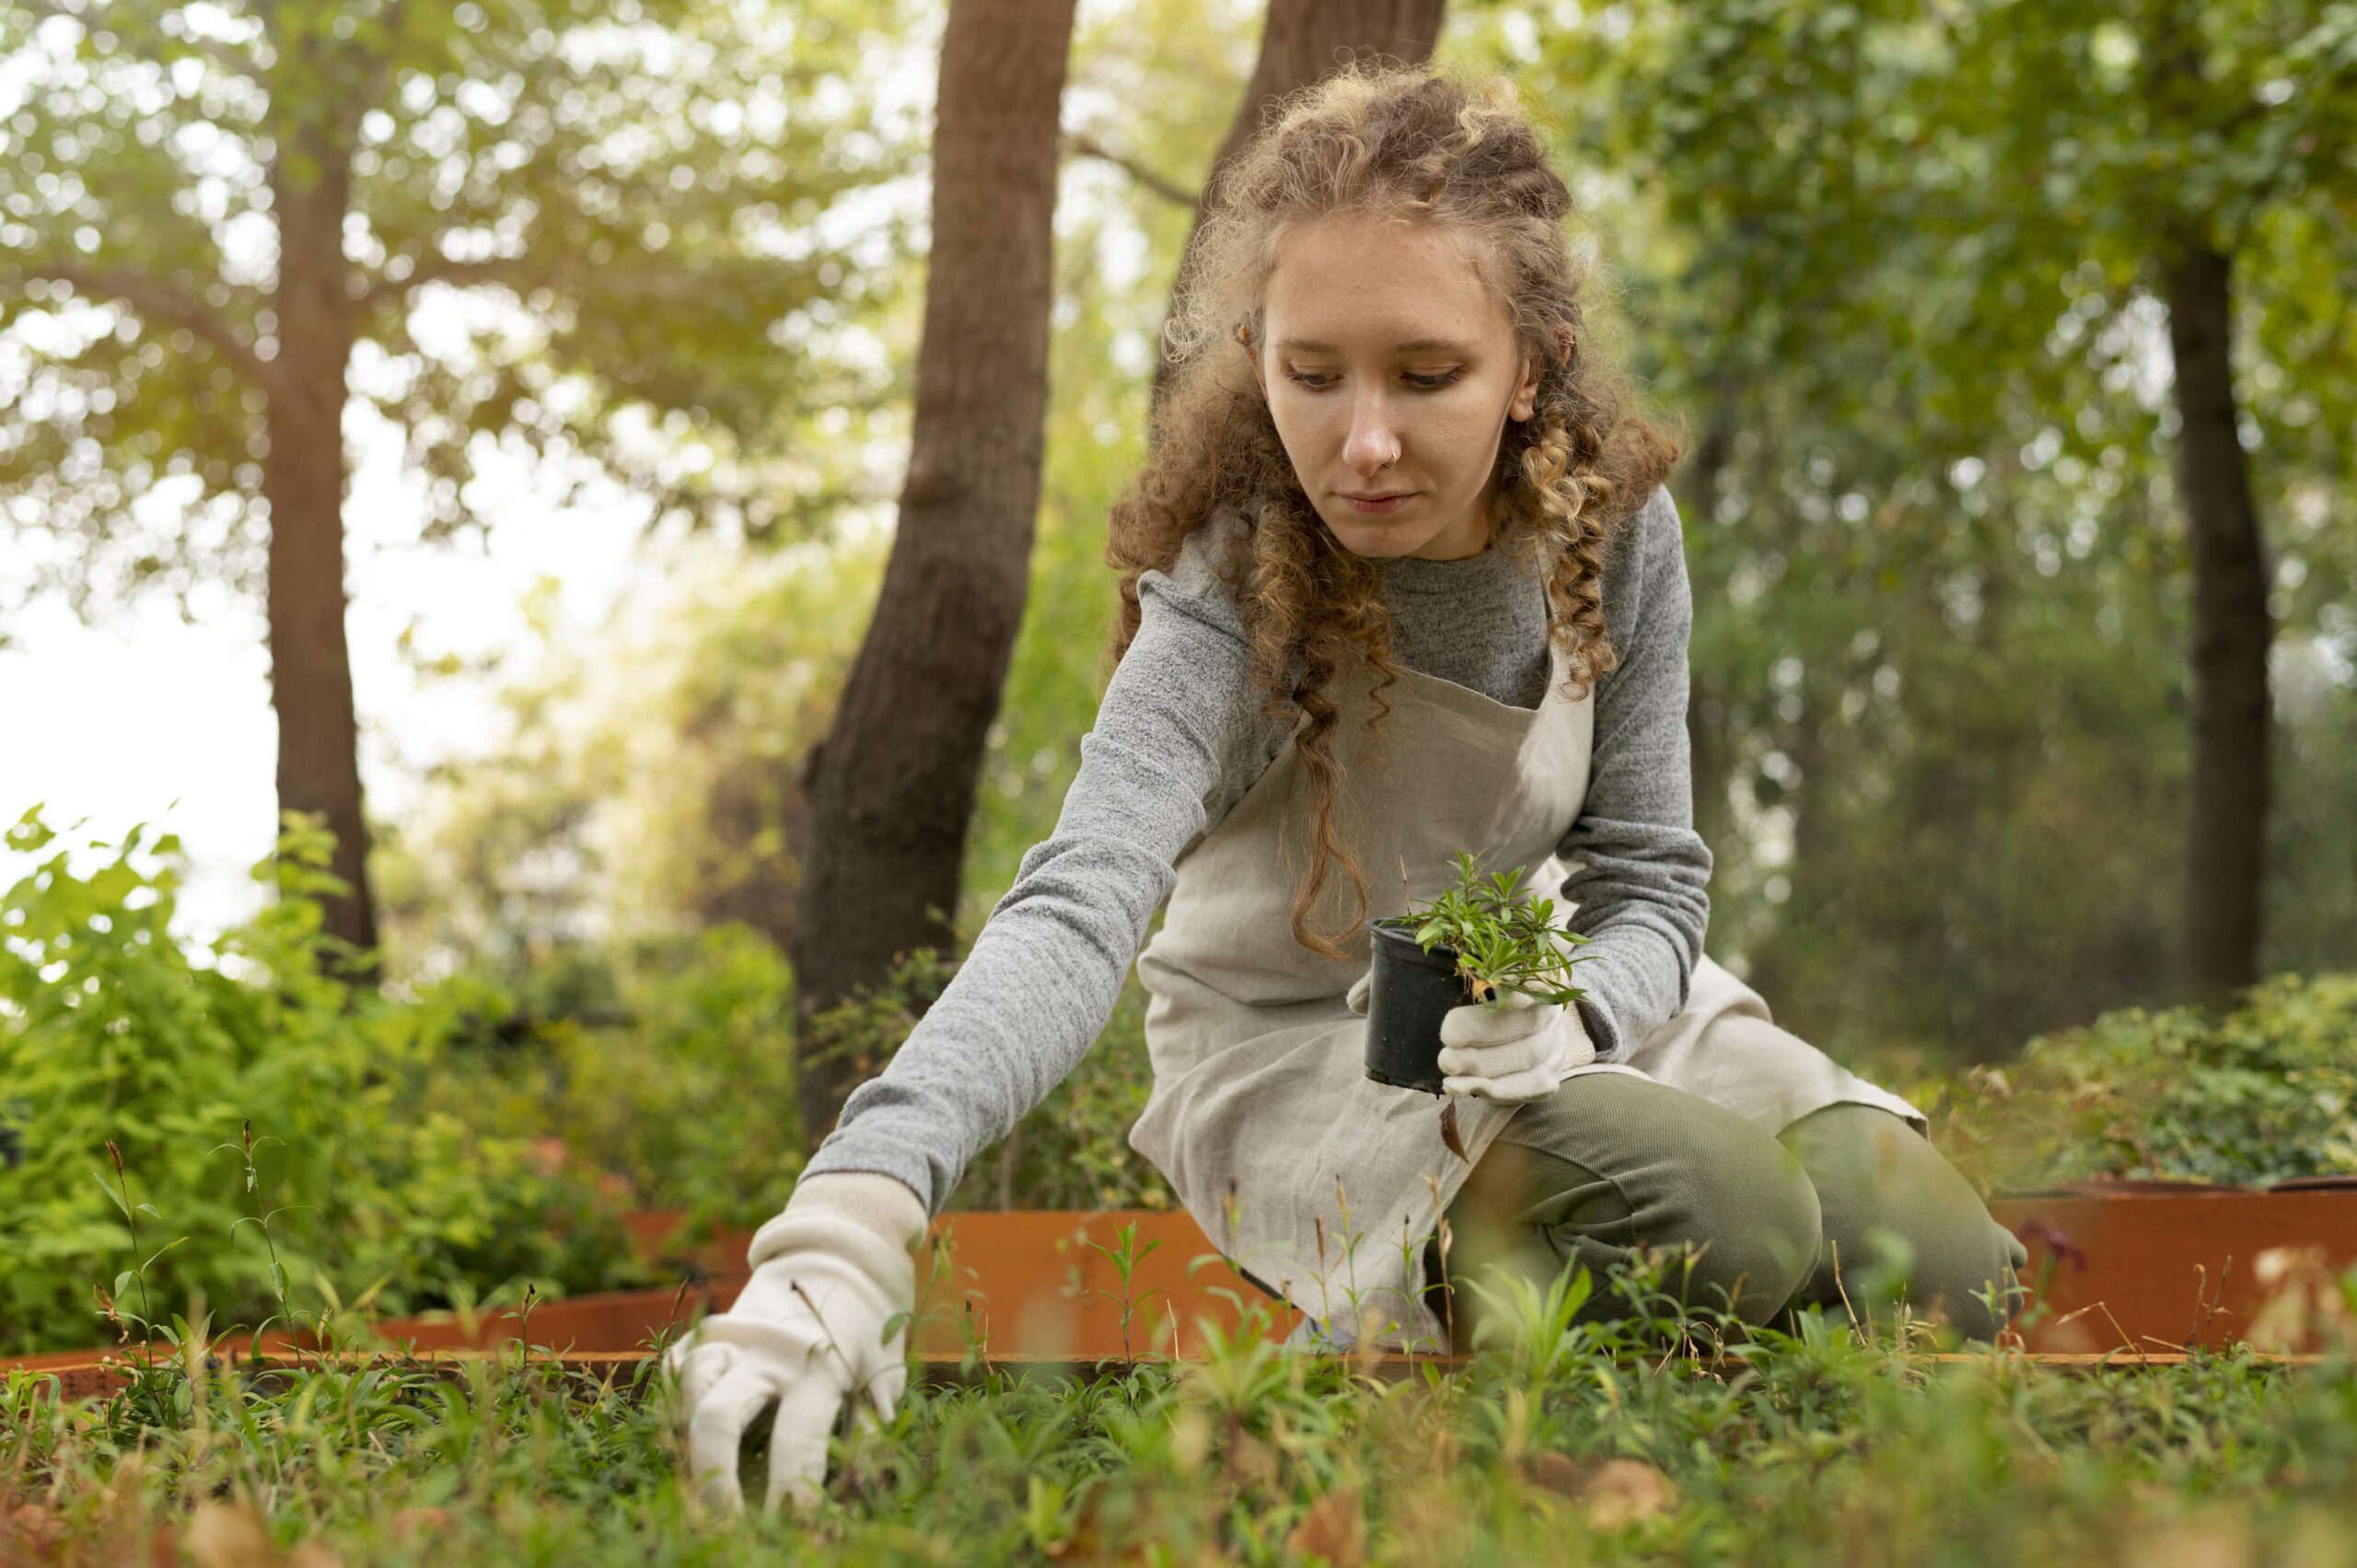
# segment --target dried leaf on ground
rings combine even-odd
[[[1338,1568],[1356,1568],[1364,1561],[1364,1524],[1357,1488],[1340,1488],[1320,1496],[1287,1538],[1288,1551],[1299,1556],[1315,1556]]]
[[[0,1503],[0,1561],[17,1561],[19,1553],[28,1561],[49,1561],[50,1550],[61,1531],[56,1516],[43,1506],[28,1503],[10,1510]]]
[[[250,1508],[239,1504],[211,1502],[198,1507],[186,1526],[181,1545],[199,1568],[274,1568],[281,1559],[265,1522]]]
[[[302,1542],[290,1552],[281,1553],[273,1542],[266,1520],[244,1504],[212,1502],[198,1508],[184,1528],[180,1545],[198,1568],[340,1568],[341,1559],[328,1548],[317,1540]]]
[[[1616,1458],[1591,1466],[1557,1453],[1541,1453],[1531,1459],[1528,1476],[1534,1484],[1574,1501],[1592,1527],[1608,1530],[1674,1511],[1680,1501],[1674,1483],[1655,1467],[1640,1460]]]

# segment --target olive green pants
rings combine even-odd
[[[1607,1272],[1643,1247],[1679,1255],[1655,1286],[1689,1307],[1730,1311],[1744,1326],[1789,1328],[1795,1310],[1816,1304],[1844,1324],[1853,1317],[1887,1330],[1901,1301],[1914,1318],[1950,1320],[1969,1339],[1990,1340],[2019,1307],[2014,1280],[2027,1249],[1992,1218],[1971,1185],[1904,1119],[1876,1107],[1840,1103],[1804,1116],[1776,1134],[1701,1097],[1625,1074],[1580,1075],[1514,1114],[1450,1208],[1445,1316],[1457,1348],[1465,1350],[1488,1305],[1470,1282],[1496,1283],[1485,1271],[1495,1267],[1543,1288],[1575,1266],[1587,1269],[1594,1289],[1574,1321],[1636,1316],[1639,1305],[1607,1289]]]

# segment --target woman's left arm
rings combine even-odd
[[[1693,828],[1690,761],[1686,720],[1689,689],[1688,645],[1692,609],[1676,505],[1664,487],[1637,513],[1607,564],[1601,589],[1608,636],[1620,656],[1618,666],[1596,682],[1591,779],[1582,812],[1560,843],[1558,855],[1571,866],[1561,898],[1578,906],[1567,924],[1592,940],[1579,948],[1572,981],[1589,993],[1578,1005],[1598,1061],[1617,1061],[1684,1005],[1707,925],[1711,853]]]

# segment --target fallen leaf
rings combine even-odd
[[[1315,1556],[1338,1568],[1358,1568],[1364,1559],[1364,1528],[1359,1493],[1355,1487],[1333,1490],[1319,1497],[1287,1538],[1287,1551],[1297,1556]]]
[[[1533,1483],[1551,1492],[1569,1497],[1578,1497],[1585,1481],[1585,1468],[1567,1456],[1552,1452],[1541,1452],[1529,1461],[1529,1477]]]
[[[1275,1491],[1281,1480],[1282,1464],[1278,1451],[1268,1443],[1240,1429],[1233,1434],[1227,1456],[1229,1476],[1238,1484],[1255,1486],[1263,1491]]]
[[[22,1547],[43,1562],[48,1560],[51,1549],[61,1531],[55,1515],[39,1504],[26,1504],[0,1518],[0,1548]],[[0,1552],[0,1558],[12,1556],[7,1552]]]
[[[1609,1529],[1673,1511],[1679,1502],[1675,1486],[1664,1473],[1645,1462],[1631,1459],[1613,1459],[1597,1468],[1582,1497],[1590,1523],[1598,1528]]]
[[[185,1527],[182,1546],[199,1568],[273,1568],[281,1561],[265,1522],[250,1509],[239,1504],[211,1501],[198,1508]]]
[[[1440,1118],[1440,1133],[1445,1145],[1461,1161],[1469,1162],[1469,1156],[1463,1143],[1457,1125],[1456,1098],[1446,1098]]]
[[[1528,1477],[1535,1485],[1574,1501],[1591,1527],[1608,1530],[1673,1511],[1679,1502],[1674,1483],[1662,1472],[1643,1461],[1618,1458],[1595,1466],[1585,1465],[1563,1455],[1550,1452],[1536,1455],[1528,1464]]]
[[[2208,1516],[2139,1526],[2125,1534],[2123,1560],[2155,1568],[2246,1568],[2260,1560],[2247,1525],[2238,1516],[2216,1511]],[[2178,1499],[2172,1489],[2167,1502],[2174,1503]]]

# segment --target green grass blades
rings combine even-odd
[[[395,1361],[261,1375],[163,1356],[114,1399],[67,1403],[23,1374],[0,1386],[0,1561],[225,1561],[296,1564],[828,1562],[1458,1563],[2143,1562],[2198,1543],[2202,1562],[2343,1562],[2357,1534],[2357,1379],[2346,1353],[2288,1368],[2236,1353],[2165,1367],[2064,1372],[1994,1353],[1941,1363],[1816,1314],[1745,1342],[1646,1307],[1661,1280],[1642,1263],[1625,1274],[1536,1292],[1494,1291],[1482,1343],[1468,1366],[1379,1376],[1363,1361],[1279,1347],[1264,1320],[1211,1340],[1205,1363],[1109,1365],[1086,1375],[983,1369],[913,1389],[888,1427],[843,1439],[823,1503],[801,1516],[726,1518],[703,1512],[679,1477],[668,1389],[650,1366],[601,1382],[566,1374],[545,1350],[516,1349],[453,1374]],[[1581,1321],[1584,1305],[1611,1297],[1637,1309],[1617,1321]]]

